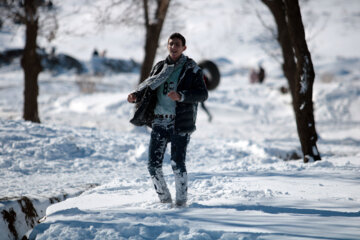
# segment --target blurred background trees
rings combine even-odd
[[[24,120],[40,123],[37,98],[39,93],[38,80],[38,74],[42,71],[41,60],[38,51],[37,41],[40,25],[39,23],[41,11],[50,11],[53,6],[51,1],[37,0],[26,0],[22,1],[6,0],[0,0],[0,8],[1,16],[4,16],[3,25],[7,24],[12,25],[25,25],[25,46],[22,54],[21,63],[24,73],[24,94],[23,117]],[[56,28],[54,28],[49,35],[49,41],[55,37],[55,32]],[[43,25],[47,27],[47,24]]]
[[[170,0],[111,0],[104,3],[105,7],[99,13],[99,24],[104,25],[113,24],[120,24],[137,25],[142,24],[145,28],[144,57],[141,66],[139,83],[145,80],[148,76],[154,63],[160,39],[161,33],[168,10],[170,4]],[[142,18],[142,22],[138,20]]]

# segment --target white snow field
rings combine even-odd
[[[274,26],[272,16],[260,1],[186,1],[171,6],[158,53],[157,60],[166,56],[165,46],[168,35],[175,31],[183,32],[188,41],[188,48],[185,54],[197,60],[210,59],[218,64],[222,76],[220,86],[210,93],[206,104],[214,118],[210,124],[203,110],[199,106],[196,132],[192,135],[187,154],[187,167],[189,178],[189,200],[186,208],[177,208],[159,202],[147,171],[147,153],[150,129],[133,127],[129,122],[134,109],[126,100],[127,96],[136,86],[140,73],[109,74],[99,77],[70,73],[54,76],[47,72],[41,73],[39,77],[40,94],[38,99],[41,125],[21,120],[23,104],[23,75],[18,62],[0,69],[0,209],[2,216],[0,223],[0,240],[16,239],[9,226],[15,227],[19,240],[25,235],[30,239],[244,239],[338,239],[360,239],[360,39],[360,0],[335,0],[301,1],[302,13],[316,74],[313,94],[316,125],[319,136],[318,147],[323,160],[312,163],[303,164],[290,96],[279,92],[280,86],[287,86],[278,63],[268,52],[278,54],[279,50],[269,31],[261,22],[269,26]],[[63,34],[65,26],[70,29],[77,28],[88,15],[80,14],[76,17],[60,19],[59,37],[54,42],[59,52],[66,52],[88,63],[93,48],[106,49],[111,57],[142,60],[144,31],[141,27],[133,28],[122,26],[106,28],[96,35],[88,34],[87,38]],[[249,69],[256,66],[261,60],[267,74],[264,84],[249,84]],[[0,49],[23,46],[23,36],[19,32],[9,40],[9,34],[0,32]],[[164,171],[171,193],[175,194],[174,180],[170,164],[169,148],[164,158]],[[20,209],[29,209],[26,199],[30,199],[36,212],[34,219]],[[62,14],[72,7],[71,1],[66,1]],[[92,21],[82,31],[95,28]],[[13,216],[15,211],[16,215],[12,222],[4,216]]]

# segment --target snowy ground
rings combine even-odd
[[[192,136],[188,150],[187,163],[189,178],[189,207],[180,209],[159,203],[146,169],[149,129],[132,127],[128,122],[134,107],[126,102],[127,95],[136,85],[138,73],[105,76],[101,77],[68,75],[54,77],[47,73],[40,74],[39,110],[42,125],[21,121],[23,81],[22,73],[16,65],[0,69],[0,200],[0,207],[6,208],[13,198],[24,196],[39,200],[66,194],[75,196],[46,208],[46,217],[27,235],[34,239],[360,239],[360,223],[360,52],[359,45],[360,5],[358,1],[342,1],[340,7],[334,4],[340,1],[311,1],[304,5],[304,14],[311,38],[309,42],[317,76],[314,88],[314,97],[316,125],[320,138],[318,146],[323,161],[305,164],[300,160],[288,160],[292,154],[301,154],[289,95],[282,95],[278,89],[285,84],[277,63],[262,51],[269,43],[262,25],[254,13],[254,8],[261,12],[264,19],[272,19],[262,5],[248,3],[239,8],[238,1],[229,1],[228,5],[219,0],[200,8],[204,1],[196,1],[188,10],[191,17],[197,8],[201,9],[201,16],[194,15],[195,21],[185,21],[182,31],[188,38],[190,47],[186,53],[196,59],[210,58],[218,63],[222,74],[221,85],[210,96],[206,103],[214,117],[210,124],[204,112],[199,108],[197,130]],[[251,85],[248,81],[248,69],[259,61],[263,59],[268,75],[264,85]],[[58,43],[64,51],[72,46],[74,55],[85,58],[94,45],[102,42],[94,37],[82,46],[64,44],[69,38],[60,38]],[[164,163],[164,171],[172,194],[174,194],[174,181],[167,152]],[[131,39],[123,48],[129,58],[142,57],[131,55],[131,48],[139,52],[138,40]],[[102,41],[108,48],[121,49],[118,43],[110,42],[115,31],[108,31]],[[0,239],[11,239],[5,224],[0,222]],[[202,43],[208,28],[216,29],[207,37],[218,44]],[[231,28],[230,21],[236,15],[239,28]],[[215,22],[208,19],[216,14],[220,15]],[[96,186],[76,196],[90,186]],[[229,44],[220,44],[228,39]]]

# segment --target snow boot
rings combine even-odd
[[[176,172],[174,173],[175,177],[176,197],[176,201],[175,202],[176,207],[184,207],[186,206],[187,198],[187,189],[188,191],[187,182],[187,174],[186,172],[180,173],[181,172]]]
[[[156,170],[156,174],[155,176],[151,176],[154,187],[157,193],[161,203],[172,203],[172,199],[166,183],[161,169],[157,169],[159,170]]]

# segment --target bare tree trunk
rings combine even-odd
[[[40,123],[40,120],[38,112],[38,107],[37,98],[39,93],[38,84],[38,76],[42,69],[40,60],[40,56],[36,53],[38,26],[38,18],[36,14],[36,5],[35,0],[25,0],[26,32],[26,40],[24,52],[23,56],[21,60],[21,64],[24,71],[25,82],[24,83],[24,111],[23,116],[24,120]]]
[[[277,33],[278,31],[277,41],[279,42],[282,52],[284,62],[282,66],[283,71],[286,78],[287,79],[291,94],[293,100],[295,97],[295,80],[296,68],[295,57],[292,46],[290,36],[288,29],[287,24],[285,13],[285,6],[282,0],[262,0],[263,3],[269,8],[273,15],[277,26]]]
[[[144,5],[146,34],[145,50],[145,54],[143,62],[141,69],[140,79],[139,84],[146,79],[150,73],[152,67],[154,63],[155,58],[161,31],[166,15],[170,0],[157,0],[157,9],[155,15],[155,21],[150,23],[149,17],[148,4],[148,0],[143,0]]]
[[[313,85],[315,77],[311,56],[307,46],[303,24],[298,0],[284,0],[286,16],[288,21],[288,27],[293,46],[295,50],[295,55],[297,60],[296,77],[294,105],[298,132],[304,156],[304,162],[307,162],[311,160],[321,160],[316,143],[317,141],[317,136],[313,111],[313,104],[312,99],[313,89]]]
[[[304,157],[304,162],[311,160],[321,160],[316,144],[317,136],[313,112],[312,91],[315,76],[310,53],[307,46],[299,5],[297,0],[261,0],[270,10],[274,16],[278,32],[278,41],[281,47],[284,60],[283,68],[284,74],[288,81],[293,101],[293,105],[298,133]]]

